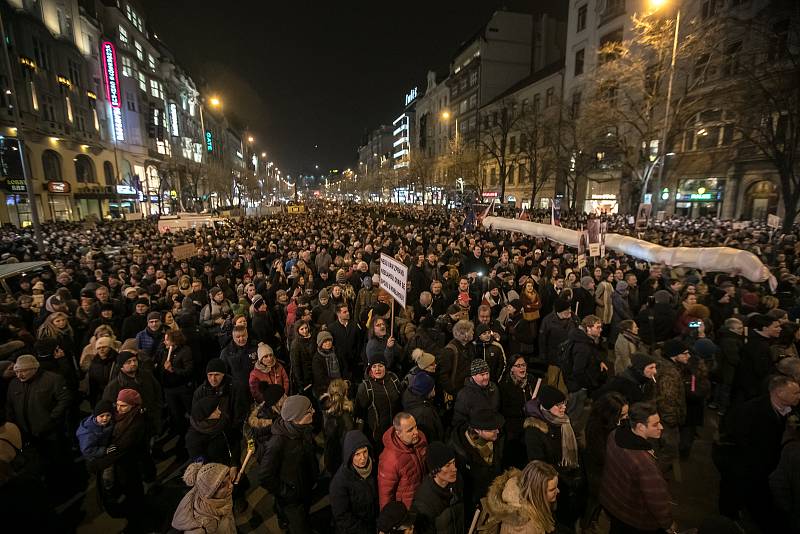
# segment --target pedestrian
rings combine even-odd
[[[192,488],[181,500],[172,518],[171,526],[175,529],[182,532],[197,532],[223,534],[235,534],[237,530],[233,510],[233,488],[236,475],[235,469],[222,464],[197,462],[188,465],[182,477],[187,486]]]
[[[500,394],[497,385],[490,380],[490,368],[486,361],[480,358],[474,358],[470,364],[469,377],[465,379],[464,386],[457,394],[453,412],[452,425],[457,426],[468,420],[471,412],[478,408],[489,408],[498,413],[500,408]]]
[[[272,434],[260,464],[259,477],[261,484],[275,497],[275,506],[279,521],[279,526],[292,534],[305,534],[311,531],[309,516],[312,490],[317,481],[318,471],[311,426],[314,410],[309,399],[301,395],[294,395],[285,400],[281,409],[281,418],[273,423],[271,427]]]
[[[338,357],[334,349],[333,340],[333,336],[327,331],[320,331],[317,335],[317,349],[312,361],[313,387],[314,396],[318,399],[326,392],[331,381],[342,378],[342,366]]]
[[[409,387],[403,392],[402,399],[403,410],[413,416],[418,426],[428,439],[434,441],[441,441],[444,437],[444,428],[437,408],[433,403],[436,392],[433,377],[424,370],[412,375]]]
[[[261,396],[260,391],[260,384],[264,382],[281,386],[284,390],[285,394],[289,395],[289,380],[286,371],[281,363],[277,359],[271,347],[264,343],[259,343],[257,347],[257,360],[254,365],[254,369],[250,372],[249,381],[249,389],[252,397],[258,404],[264,400]]]
[[[350,388],[349,382],[340,378],[335,378],[329,384],[326,391],[320,398],[320,406],[322,411],[324,444],[323,461],[326,471],[332,476],[336,473],[343,460],[341,455],[344,438],[347,432],[355,428],[355,424],[353,414],[355,405],[348,395]]]
[[[395,374],[387,370],[386,361],[381,354],[374,354],[368,361],[367,377],[359,385],[356,396],[356,417],[364,421],[365,433],[371,441],[376,452],[382,450],[383,444],[382,436],[392,425],[393,418],[399,411],[401,393],[399,380]]]
[[[380,455],[378,465],[378,486],[379,504],[382,508],[392,501],[398,500],[408,507],[412,504],[415,493],[422,481],[427,469],[425,464],[428,442],[426,436],[418,429],[414,417],[403,411],[394,416],[391,427],[387,429],[383,435],[383,442],[384,448]]]
[[[499,527],[500,534],[546,534],[556,531],[556,522],[553,514],[558,494],[558,475],[555,469],[548,464],[540,461],[534,461],[527,464],[522,471],[516,468],[511,468],[493,481],[486,496],[487,527]]]
[[[451,448],[439,441],[435,441],[429,444],[426,462],[428,471],[416,493],[411,509],[416,514],[415,531],[424,534],[462,534],[465,529],[465,514],[463,498],[463,484],[456,465],[455,454]]]
[[[343,461],[336,472],[330,484],[330,495],[331,509],[337,534],[373,534],[376,530],[376,517],[378,513],[377,466],[371,455],[371,447],[365,435],[358,430],[350,430],[345,434],[342,449]]]

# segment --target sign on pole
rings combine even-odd
[[[600,251],[601,239],[600,219],[596,218],[590,218],[587,222],[587,232],[589,253],[590,257],[596,257],[601,255]]]
[[[781,227],[781,218],[776,215],[772,214],[768,214],[767,219],[767,226],[772,228],[777,229]]]
[[[397,302],[405,309],[406,302],[407,266],[401,262],[385,254],[381,254],[380,261],[380,287],[387,291],[393,298]]]

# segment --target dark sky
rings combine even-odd
[[[226,111],[232,111],[254,134],[259,152],[265,149],[285,174],[312,169],[318,162],[320,169],[345,168],[357,162],[356,151],[364,131],[392,121],[402,111],[404,94],[417,84],[422,94],[427,69],[445,71],[457,47],[485,23],[499,2],[494,0],[468,2],[431,0],[425,1],[273,1],[143,0],[150,26],[195,78],[206,80],[209,91],[219,93]]]

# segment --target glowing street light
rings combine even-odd
[[[211,106],[218,107],[221,105],[221,101],[218,97],[214,96],[209,99],[209,103]]]
[[[447,120],[450,118],[450,112],[446,110],[441,113],[441,117],[442,119]]]
[[[248,136],[247,141],[252,144],[254,141],[254,137],[252,136]]]
[[[266,158],[267,156],[266,152],[262,152],[261,155],[262,158]]]

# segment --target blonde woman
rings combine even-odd
[[[342,450],[344,437],[347,432],[355,428],[353,417],[354,402],[348,398],[348,394],[350,383],[340,378],[332,379],[326,391],[320,398],[323,415],[323,430],[325,438],[324,463],[326,470],[332,475],[336,473],[342,461]]]
[[[67,314],[62,312],[54,312],[47,316],[47,317],[37,331],[37,341],[52,340],[61,351],[72,360],[77,356],[74,338],[74,332],[69,322],[69,318]]]
[[[521,472],[515,468],[510,469],[496,479],[489,488],[484,505],[488,516],[487,525],[499,525],[499,534],[547,534],[553,532],[556,526],[553,510],[558,494],[558,476],[554,467],[538,460],[530,462]]]

